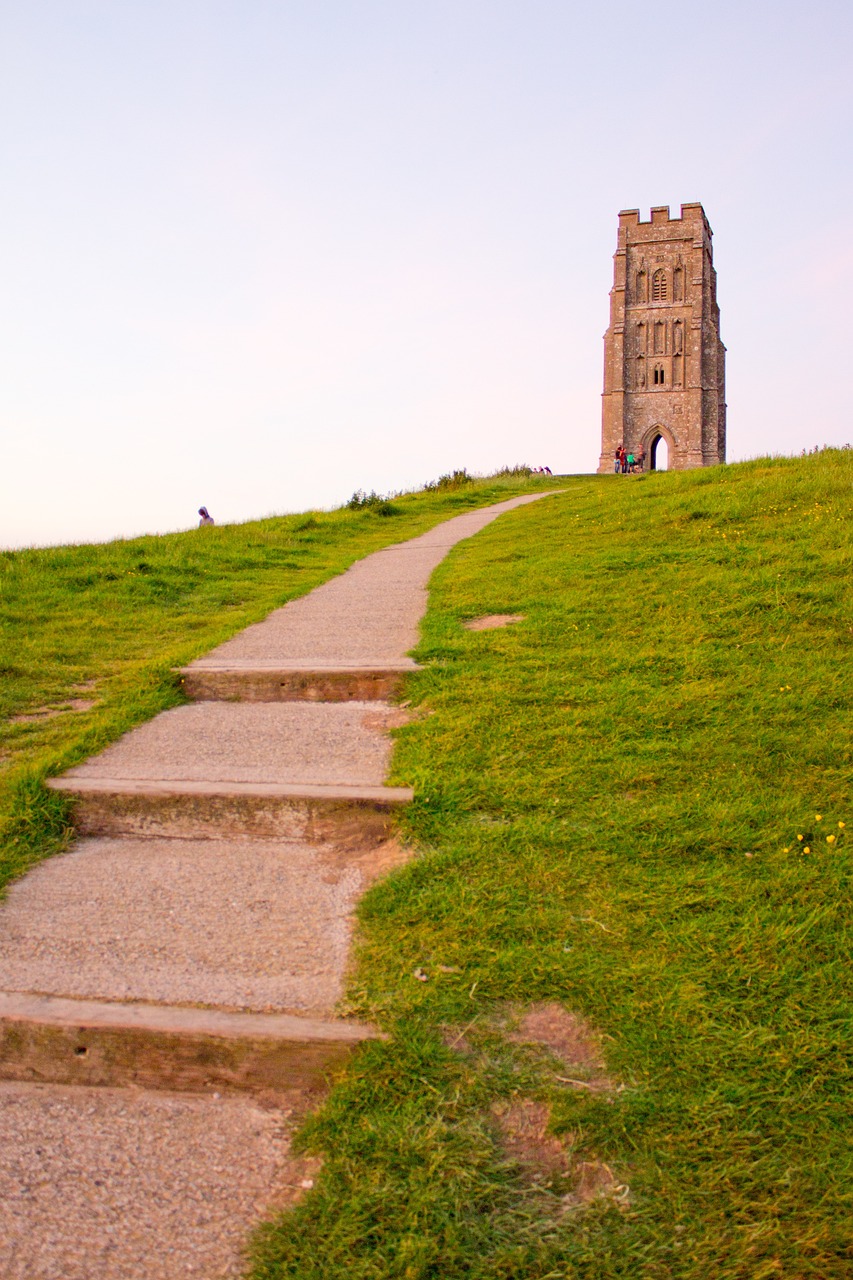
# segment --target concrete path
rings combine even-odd
[[[13,885],[0,911],[0,1080],[0,1121],[0,1275],[30,1280],[195,1275],[211,1278],[239,1273],[241,1243],[278,1186],[294,1182],[288,1154],[289,1127],[323,1087],[326,1075],[375,1029],[335,1017],[347,966],[354,905],[368,883],[404,858],[392,835],[394,809],[411,799],[411,790],[384,786],[390,752],[388,699],[415,664],[409,657],[426,604],[428,577],[449,549],[504,512],[547,495],[536,493],[458,517],[413,540],[381,551],[213,651],[181,673],[193,703],[162,714],[52,784],[70,795],[81,840]],[[157,1209],[152,1199],[164,1159],[176,1188]],[[189,1130],[181,1160],[166,1150],[181,1125]],[[77,1168],[100,1169],[102,1178],[77,1174]],[[74,1186],[73,1195],[44,1189]]]
[[[460,541],[480,531],[502,513],[548,495],[535,493],[453,518],[418,537],[375,553],[353,565],[348,571],[274,613],[263,622],[250,627],[191,666],[197,672],[226,667],[288,667],[294,662],[310,667],[393,663],[404,669],[415,667],[407,652],[417,644],[419,622],[426,610],[428,578],[450,549]]]

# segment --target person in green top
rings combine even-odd
[[[627,469],[629,473],[634,471],[635,459],[633,452],[629,452],[627,456]]]

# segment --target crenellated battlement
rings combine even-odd
[[[672,216],[668,205],[651,207],[649,219],[641,219],[639,209],[632,209],[619,211],[619,229],[660,224],[668,224],[686,221],[701,221],[710,235],[710,229],[701,203],[694,202],[680,205],[680,215]]]

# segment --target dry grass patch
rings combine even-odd
[[[523,1014],[515,1027],[507,1032],[507,1037],[511,1042],[545,1049],[549,1055],[558,1060],[564,1070],[573,1074],[567,1076],[554,1074],[554,1078],[562,1083],[602,1091],[613,1091],[616,1086],[605,1070],[599,1036],[584,1019],[555,1002],[535,1004]]]
[[[529,1185],[558,1196],[563,1210],[586,1206],[601,1197],[610,1197],[624,1204],[628,1196],[628,1187],[619,1182],[607,1164],[597,1160],[574,1160],[571,1151],[572,1135],[566,1135],[566,1141],[550,1132],[551,1108],[546,1102],[529,1098],[518,1098],[509,1103],[501,1102],[493,1104],[492,1112],[500,1131],[502,1144],[508,1156],[519,1166],[523,1178]]]
[[[8,717],[8,723],[17,724],[36,723],[62,715],[70,711],[77,712],[83,712],[91,709],[97,704],[95,699],[74,698],[58,706],[43,706],[34,708],[31,712]]]
[[[476,631],[500,628],[524,620],[524,614],[494,614],[472,619],[463,624],[465,629]]]

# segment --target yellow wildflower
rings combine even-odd
[[[831,844],[835,842],[836,838],[835,834],[829,834],[826,838],[827,843]]]
[[[803,852],[807,854],[811,852],[810,848],[809,846],[805,846]]]
[[[815,817],[815,821],[820,822],[822,821],[822,815],[816,813]]]
[[[837,825],[840,829],[844,829],[845,828],[845,824],[843,821],[839,821]]]
[[[802,842],[804,838],[803,834],[798,834],[797,836],[797,840],[801,842]]]

